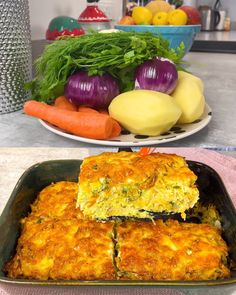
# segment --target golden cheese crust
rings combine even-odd
[[[43,189],[39,194],[36,200],[31,207],[32,211],[29,216],[21,220],[22,228],[22,232],[18,242],[16,254],[10,262],[6,266],[6,271],[10,277],[17,278],[29,278],[45,280],[50,279],[84,280],[111,279],[115,279],[115,271],[113,265],[113,243],[112,239],[113,231],[113,223],[100,223],[93,221],[86,221],[84,216],[78,207],[76,210],[76,202],[78,190],[78,184],[73,182],[62,181],[50,185]]]
[[[44,280],[115,280],[119,279],[138,280],[183,280],[216,279],[227,278],[230,274],[227,264],[227,246],[220,236],[220,231],[211,225],[182,223],[170,220],[166,222],[159,220],[155,223],[143,221],[111,222],[98,222],[85,218],[80,209],[75,208],[78,187],[76,183],[63,181],[50,185],[41,191],[32,207],[32,211],[29,216],[21,220],[22,230],[18,243],[15,256],[6,264],[5,270],[8,277]],[[118,178],[128,179],[121,174]],[[114,173],[114,186],[116,181]]]
[[[128,152],[110,153],[112,152],[86,158],[82,164],[79,179],[79,190],[77,202],[77,207],[80,207],[85,216],[94,219],[106,219],[113,216],[124,216],[144,218],[151,218],[151,212],[168,212],[181,213],[184,218],[186,209],[192,208],[199,198],[199,192],[195,185],[197,177],[188,167],[184,158],[176,155],[168,154],[154,153],[146,156],[142,156],[136,152]]]
[[[155,224],[148,222],[135,222],[129,221],[118,224],[117,229],[117,247],[118,255],[116,258],[116,263],[120,279],[141,280],[210,280],[226,278],[230,276],[230,272],[227,266],[227,246],[221,237],[219,229],[207,224],[180,223],[172,220],[165,222],[158,220]]]
[[[59,181],[61,182],[54,183],[44,188],[39,194],[35,202],[31,205],[32,215],[37,216],[42,218],[46,217],[55,218],[72,218],[76,217],[80,219],[85,219],[84,215],[79,208],[76,208],[76,202],[78,191],[78,183],[74,182],[64,181]]]
[[[80,220],[75,218],[67,219],[45,218],[40,220],[36,217],[32,216],[23,220],[23,229],[20,237],[18,241],[17,252],[13,259],[5,266],[9,277],[18,278],[30,278],[44,280],[51,279],[80,280],[110,280],[115,279],[115,270],[113,264],[113,244],[112,239],[113,223],[100,223],[93,221]]]

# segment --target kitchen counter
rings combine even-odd
[[[236,58],[230,54],[205,53],[191,52],[186,55],[184,60],[189,63],[188,70],[202,78],[205,85],[205,94],[206,100],[212,109],[213,117],[209,125],[197,133],[186,138],[161,145],[162,146],[168,146],[205,147],[220,150],[229,150],[236,149],[236,118],[235,114],[236,100],[235,96],[236,90],[236,78],[235,74],[236,68]],[[63,147],[90,147],[95,145],[80,142],[58,136],[45,129],[38,120],[25,115],[20,111],[11,113],[0,115],[0,147]]]
[[[236,42],[236,31],[232,30],[234,31],[205,31],[205,32],[203,31],[197,34],[195,40],[202,41],[217,41],[222,42],[220,41],[229,42]]]
[[[205,32],[201,32],[197,34],[195,40],[191,49],[191,51],[213,52],[226,53],[236,53],[236,31],[234,30],[232,31],[219,31]]]

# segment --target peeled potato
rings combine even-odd
[[[157,136],[169,130],[176,123],[179,118],[181,114],[181,110],[175,102],[173,98],[166,94],[154,91],[148,90],[133,90],[119,95],[114,99],[112,101],[109,107],[109,112],[110,116],[116,120],[125,128],[131,132],[136,134],[152,136]]]
[[[197,84],[202,92],[204,91],[204,85],[201,79],[198,77],[189,73],[182,71],[178,71],[178,79],[180,80],[184,78],[187,78],[191,80],[194,80]]]
[[[192,79],[187,78],[183,78],[178,81],[178,82],[177,86],[174,91],[171,95],[175,100],[178,105],[181,109],[182,110],[182,114],[177,122],[181,124],[190,123],[191,123],[200,118],[204,111],[205,103],[205,99],[203,93],[200,88],[198,83]]]

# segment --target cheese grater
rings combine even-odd
[[[24,86],[26,82],[30,81],[31,77],[32,62],[31,47],[30,22],[29,17],[29,7],[28,0],[0,0],[0,114],[12,112],[21,109],[24,101],[29,97],[29,93],[25,90]]]

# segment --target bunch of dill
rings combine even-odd
[[[118,32],[106,34],[102,33],[95,33],[77,37],[65,37],[54,42],[46,47],[43,53],[36,62],[36,78],[26,86],[31,91],[33,99],[51,103],[57,96],[64,94],[64,87],[67,81],[68,77],[78,70],[82,70],[86,71],[91,75],[100,75],[106,72],[110,74],[118,80],[121,92],[127,91],[133,89],[134,81],[134,73],[136,68],[145,61],[152,59],[157,56],[167,58],[171,60],[176,64],[177,68],[181,66],[181,61],[184,54],[184,47],[183,43],[177,50],[170,49],[168,41],[159,36],[155,36],[150,33],[137,33]]]

